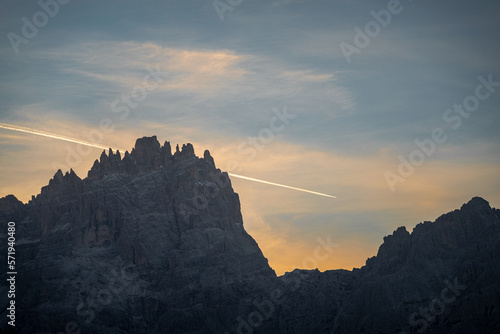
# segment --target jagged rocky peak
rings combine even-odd
[[[103,152],[90,171],[88,178],[82,180],[72,171],[65,173],[59,169],[40,195],[25,205],[17,202],[13,196],[0,200],[0,218],[4,221],[15,221],[17,230],[26,241],[15,248],[22,256],[23,267],[16,282],[18,289],[24,293],[16,300],[19,311],[16,315],[17,322],[26,326],[23,333],[46,332],[59,332],[55,327],[71,318],[78,322],[82,333],[159,333],[158,327],[170,332],[192,333],[191,329],[212,322],[216,329],[202,333],[219,333],[221,329],[229,329],[244,303],[243,291],[248,290],[247,294],[263,292],[276,277],[254,239],[245,231],[241,214],[239,198],[232,188],[227,174],[215,169],[210,153],[206,151],[203,158],[196,158],[192,144],[186,144],[173,156],[169,141],[161,146],[155,137],[139,138],[131,153]],[[110,301],[98,310],[93,308],[94,291],[106,291],[120,283],[114,280],[113,273],[119,273],[117,277],[128,276],[125,280],[128,287],[113,295]],[[133,314],[139,315],[133,324],[126,324],[125,317],[135,319]],[[87,321],[89,312],[96,313],[94,322]],[[219,315],[213,316],[216,309]]]
[[[482,198],[477,196],[475,196],[467,203],[462,206],[462,207],[466,206],[479,207],[485,207],[490,208],[489,202]]]
[[[160,158],[160,144],[157,139],[155,135],[151,137],[145,137],[137,139],[134,147],[131,152],[131,157],[133,157],[139,166],[146,167],[151,167],[151,169],[155,170],[159,169],[161,165]]]
[[[411,234],[404,227],[400,227],[391,235],[384,237],[384,242],[379,248],[377,255],[367,260],[366,268],[370,270],[374,269],[385,274],[396,271],[406,261],[413,261],[432,260],[438,253],[441,258],[450,257],[454,250],[469,247],[474,239],[480,239],[496,231],[499,220],[498,210],[492,209],[487,201],[480,197],[475,197],[465,204],[461,208],[445,214],[437,218],[435,222],[426,221],[416,225]]]
[[[183,144],[181,150],[179,150],[179,146],[177,144],[176,148],[176,151],[173,156],[174,161],[183,161],[195,157],[194,148],[191,143],[186,143],[188,144]]]
[[[384,242],[379,248],[377,256],[371,258],[366,261],[366,268],[370,270],[371,269],[379,270],[383,272],[389,272],[398,267],[406,258],[410,252],[412,243],[411,240],[411,235],[403,225],[393,232],[394,233],[383,238]]]
[[[17,199],[14,195],[10,194],[2,198],[0,198],[0,212],[10,212],[23,206],[23,203]]]
[[[79,177],[77,175],[73,170],[74,169],[70,169],[70,171],[63,174],[63,172],[59,169],[54,175],[47,186],[42,187],[41,191],[42,193],[49,192],[53,191],[56,188],[61,184],[78,184],[82,182],[82,179]]]
[[[88,177],[92,179],[100,179],[107,173],[129,173],[144,172],[168,167],[173,163],[188,160],[193,158],[197,158],[194,151],[193,145],[189,143],[182,145],[182,149],[179,149],[179,145],[176,146],[176,152],[172,154],[170,141],[166,141],[162,147],[155,135],[150,137],[144,137],[137,139],[134,147],[130,153],[126,151],[122,159],[119,150],[115,154],[110,148],[108,154],[103,150],[99,160],[95,160],[94,164],[88,174]],[[206,160],[214,166],[213,159],[208,151]]]
[[[60,332],[71,318],[82,333],[158,333],[162,332],[194,334],[205,333],[316,333],[321,334],[422,332],[425,324],[428,333],[471,333],[471,328],[480,333],[500,332],[499,285],[500,269],[500,210],[492,209],[485,200],[475,197],[459,209],[442,216],[435,221],[418,224],[410,233],[402,226],[386,237],[376,256],[368,260],[366,266],[352,271],[342,270],[295,270],[278,279],[255,241],[244,229],[239,200],[226,174],[216,170],[209,152],[205,151],[202,159],[197,158],[190,144],[185,145],[171,156],[169,142],[162,147],[149,138],[136,145],[134,156],[126,151],[121,160],[119,152],[103,154],[94,169],[96,173],[106,168],[117,168],[128,174],[109,174],[98,180],[78,178],[72,170],[64,174],[59,169],[41,195],[24,205],[11,195],[0,199],[0,220],[16,222],[16,233],[24,239],[15,246],[21,263],[16,280],[16,290],[20,291],[16,304],[16,322],[23,325],[21,333]],[[138,166],[138,154],[150,162],[158,162],[163,168],[142,173]],[[7,328],[7,317],[0,321],[0,331]],[[7,254],[7,242],[0,244],[0,252]]]
[[[460,210],[465,212],[474,213],[486,213],[490,211],[491,209],[489,202],[482,198],[477,196],[472,198],[469,202],[463,205],[462,206]]]
[[[213,158],[210,154],[209,150],[205,150],[204,153],[204,159],[211,164],[211,165],[215,167],[215,163]]]
[[[386,252],[398,252],[403,249],[407,248],[407,246],[410,241],[410,233],[407,231],[405,226],[401,226],[393,232],[393,234],[383,238],[384,242],[381,246],[379,250],[379,254]]]
[[[75,196],[83,191],[83,181],[71,168],[69,172],[64,173],[59,169],[49,181],[48,185],[41,188],[41,192],[37,196],[33,196],[29,203],[34,201],[37,202],[43,197],[50,198],[54,196],[58,197],[71,196]]]

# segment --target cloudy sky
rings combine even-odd
[[[131,149],[137,137],[156,135],[161,142],[193,143],[197,155],[209,148],[219,168],[225,171],[338,196],[333,199],[233,178],[233,186],[240,196],[246,229],[257,241],[273,268],[280,274],[293,268],[348,269],[362,266],[367,258],[375,254],[384,237],[403,224],[409,231],[421,221],[436,219],[441,214],[457,208],[475,195],[484,197],[493,206],[500,207],[500,37],[499,2],[490,1],[445,1],[225,0],[97,1],[57,0],[28,1],[2,0],[0,12],[0,196],[13,194],[26,203],[59,169],[73,168],[82,179],[102,150],[60,140],[9,130],[5,126],[24,127],[116,148]],[[319,236],[339,245],[334,252],[320,259],[314,256]]]

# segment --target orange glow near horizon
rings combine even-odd
[[[30,128],[7,124],[5,123],[0,123],[0,128],[15,131],[36,135],[70,142],[92,147],[104,149],[105,150],[109,148],[113,150],[118,151],[124,152],[127,150],[121,149],[116,149],[106,146],[93,143],[56,134],[45,132]],[[332,198],[336,198],[336,196],[329,195],[300,188],[285,185],[262,180],[248,177],[236,174],[228,173],[231,176],[247,180],[266,184],[285,188],[304,192],[308,193]]]

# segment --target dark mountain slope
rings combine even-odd
[[[301,303],[304,310],[315,310],[316,321],[307,329],[311,332],[332,333],[421,333],[496,333],[500,328],[500,210],[492,209],[484,199],[476,197],[459,209],[441,216],[434,222],[425,222],[417,225],[411,234],[403,227],[398,228],[393,234],[384,238],[384,243],[380,246],[377,256],[368,259],[366,265],[360,269],[344,273],[352,276],[347,284],[332,275],[340,274],[339,270],[306,276],[308,271],[302,271],[301,294],[314,296],[307,305]],[[323,298],[324,288],[315,288],[326,284],[343,288],[331,293],[327,298]],[[282,316],[281,323],[294,322],[296,314],[291,312]],[[288,295],[289,303],[300,303],[300,295],[292,293]],[[331,306],[332,301],[340,297],[337,310]],[[289,333],[305,333],[305,330],[290,330]],[[288,276],[300,274],[296,271]]]
[[[297,270],[277,278],[251,236],[244,231],[238,196],[233,190],[228,175],[217,169],[209,152],[205,151],[203,159],[196,157],[192,146],[188,144],[172,153],[168,141],[162,147],[154,136],[138,139],[132,153],[104,152],[83,180],[72,171],[65,173],[58,171],[41,193],[25,205],[10,195],[0,200],[0,215],[3,234],[8,221],[16,221],[16,322],[21,333],[259,333],[398,333],[402,332],[451,333],[500,333],[500,211],[491,208],[486,200],[476,197],[459,209],[442,216],[435,221],[418,224],[410,235],[403,226],[386,237],[377,254],[360,269],[327,271]],[[7,284],[0,285],[1,329],[7,329]],[[7,235],[1,234],[0,253],[5,264],[7,251]],[[7,277],[4,271],[0,278],[5,283]]]
[[[254,240],[244,231],[238,196],[233,192],[228,175],[216,169],[208,151],[203,159],[196,157],[190,143],[171,155],[169,143],[161,147],[155,137],[138,139],[134,150],[121,159],[120,153],[102,154],[100,160],[95,162],[86,179],[82,180],[73,171],[63,174],[60,170],[38,196],[24,206],[11,196],[0,200],[3,221],[16,221],[17,253],[18,323],[23,325],[23,333],[62,330],[68,321],[75,320],[84,332],[118,332],[218,333],[221,326],[229,327],[236,317],[242,292],[262,289],[275,275]],[[6,318],[4,313],[0,321],[5,329]],[[1,297],[7,296],[2,285]]]

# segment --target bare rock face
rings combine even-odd
[[[238,195],[233,191],[227,174],[219,171],[208,150],[198,159],[191,144],[177,146],[173,155],[169,141],[162,146],[155,137],[139,138],[131,153],[103,152],[83,180],[73,172],[58,171],[36,197],[25,205],[11,195],[0,199],[0,214],[3,234],[8,220],[16,222],[16,322],[20,333],[215,333],[228,334],[389,333],[500,333],[500,210],[492,209],[484,199],[476,197],[459,209],[439,217],[436,221],[418,224],[410,234],[403,226],[385,238],[376,256],[369,258],[362,269],[320,271],[297,269],[278,278],[255,242],[243,227]],[[0,286],[0,330],[7,330],[7,284]],[[0,252],[6,264],[7,235],[0,234]],[[0,280],[6,282],[6,273],[1,271]]]
[[[3,198],[0,198],[0,219],[1,223],[6,222],[10,219],[20,218],[23,217],[25,208],[24,204],[20,201],[13,195],[9,195]]]
[[[340,313],[335,333],[372,332],[391,333],[482,333],[496,332],[500,327],[500,210],[492,209],[484,199],[475,197],[460,209],[441,216],[434,222],[426,222],[418,224],[410,235],[403,226],[396,230],[391,236],[385,237],[376,257],[367,260],[366,265],[360,271],[358,288],[346,301],[346,306]]]
[[[334,270],[322,273],[308,270],[296,270],[281,277],[278,287],[284,293],[275,304],[274,321],[279,324],[278,329],[270,329],[261,333],[400,333],[500,333],[500,210],[492,209],[484,199],[475,197],[460,209],[441,216],[434,222],[425,222],[417,225],[411,234],[403,227],[398,228],[393,234],[384,238],[384,243],[380,246],[377,256],[368,259],[364,267],[352,271]]]
[[[16,217],[18,264],[18,309],[17,322],[23,325],[22,333],[64,331],[64,325],[73,320],[85,332],[128,333],[217,333],[222,323],[230,327],[237,315],[241,294],[245,289],[259,291],[275,276],[254,240],[244,231],[238,195],[233,191],[228,176],[216,168],[208,151],[203,159],[196,157],[192,145],[184,145],[181,151],[171,154],[168,142],[162,147],[154,137],[138,139],[134,149],[122,159],[119,152],[103,153],[83,181],[72,171],[64,174],[59,170],[37,197],[24,206],[12,196],[0,200],[0,207],[5,219],[10,219],[9,214],[22,210]],[[3,315],[1,321],[3,329],[7,318]]]

